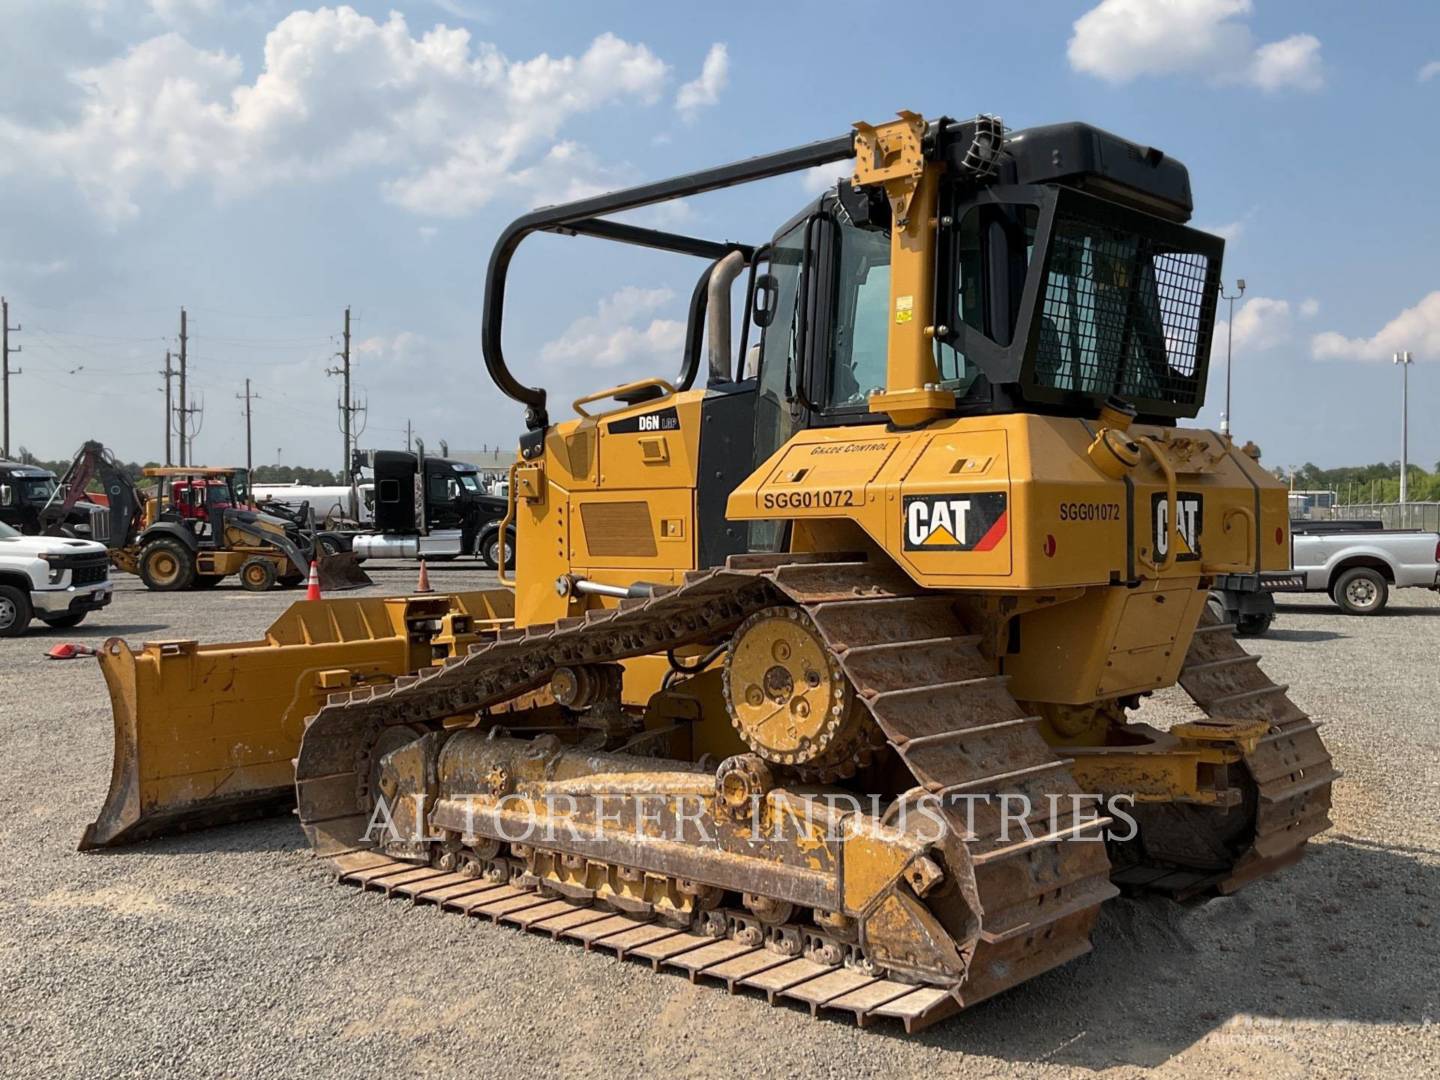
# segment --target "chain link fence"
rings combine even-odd
[[[1440,502],[1409,502],[1404,504],[1394,503],[1358,503],[1329,507],[1329,518],[1342,520],[1365,519],[1379,519],[1387,529],[1412,529],[1440,532]]]

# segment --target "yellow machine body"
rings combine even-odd
[[[920,585],[1021,606],[1013,614],[1021,649],[998,648],[1017,695],[1027,700],[1079,703],[1149,691],[1173,683],[1214,574],[1289,569],[1288,506],[1284,487],[1226,440],[1208,430],[1145,428],[1128,432],[1154,448],[1118,479],[1103,474],[1087,453],[1100,431],[1098,422],[1027,414],[943,420],[912,432],[867,426],[814,429],[798,433],[729,496],[725,514],[732,522],[791,520],[793,551],[858,551],[892,561]],[[615,601],[563,593],[555,585],[571,574],[619,587],[640,581],[674,585],[700,566],[696,530],[701,392],[691,391],[555,426],[542,459],[519,466],[516,500],[519,557],[515,607],[519,625],[551,621]],[[651,434],[610,434],[610,428],[662,408],[675,408],[679,429]],[[1176,508],[1175,556],[1167,567],[1171,498]],[[1023,610],[1025,596],[1050,596],[1043,609]],[[634,687],[634,701],[646,700],[653,684]]]

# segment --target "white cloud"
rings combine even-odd
[[[658,361],[666,372],[679,367],[686,329],[684,321],[654,317],[676,299],[669,288],[644,289],[628,285],[600,301],[595,314],[576,319],[559,337],[540,347],[540,359],[551,364],[582,363],[602,368],[629,366],[644,367],[643,375],[653,373]]]
[[[1292,311],[1290,303],[1285,300],[1257,296],[1243,302],[1236,312],[1234,323],[1234,346],[1252,351],[1261,351],[1275,348],[1289,340],[1292,332]],[[1223,320],[1219,323],[1214,339],[1215,347],[1224,347],[1227,328]]]
[[[1427,63],[1420,68],[1417,77],[1418,81],[1422,83],[1427,82],[1438,75],[1440,75],[1440,60],[1435,60]]]
[[[1246,223],[1243,219],[1223,224],[1199,226],[1200,231],[1219,236],[1229,243],[1235,242],[1244,234]]]
[[[1320,309],[1320,304],[1318,300],[1314,298],[1305,298],[1299,306],[1299,314],[1304,318],[1312,318],[1317,315]]]
[[[574,170],[595,162],[557,136],[572,118],[611,104],[654,104],[669,77],[669,67],[645,46],[603,33],[581,55],[511,60],[487,42],[472,43],[469,31],[441,26],[413,37],[402,15],[393,12],[381,23],[344,6],[291,13],[268,32],[260,73],[249,83],[239,57],[197,48],[175,32],[152,38],[110,62],[73,73],[85,99],[75,119],[61,126],[30,126],[0,114],[0,174],[30,172],[76,183],[103,215],[114,221],[138,214],[140,193],[149,185],[209,182],[222,195],[248,194],[276,183],[324,180],[362,169],[378,171],[387,198],[419,214],[466,214],[501,193],[530,195],[526,185],[542,174],[552,188],[559,168],[570,170],[569,182],[584,183]]]
[[[490,12],[482,8],[457,0],[432,0],[433,5],[453,17],[467,21],[488,22],[492,19]]]
[[[850,179],[853,174],[853,169],[847,169],[844,162],[826,164],[810,168],[799,174],[801,185],[808,194],[819,195],[831,190],[838,181]]]
[[[1432,291],[1415,305],[1403,311],[1369,338],[1348,338],[1337,332],[1329,331],[1315,335],[1311,342],[1314,358],[1371,361],[1390,361],[1396,351],[1410,350],[1416,359],[1440,359],[1440,291]]]
[[[695,79],[681,86],[676,94],[675,107],[686,119],[692,119],[699,108],[715,105],[728,82],[729,60],[727,46],[723,43],[715,43],[710,48],[703,63],[700,75]]]
[[[1319,40],[1308,34],[1298,34],[1257,47],[1249,25],[1242,20],[1253,13],[1252,0],[1103,0],[1077,20],[1067,50],[1072,68],[1119,85],[1144,75],[1199,74],[1217,82],[1245,83],[1270,92],[1289,87],[1315,91],[1323,84]]]
[[[220,0],[149,0],[149,7],[155,16],[168,24],[183,22],[195,16],[206,17],[213,16],[220,11]]]
[[[1271,92],[1292,86],[1307,91],[1318,91],[1324,84],[1320,54],[1321,44],[1319,39],[1309,34],[1296,34],[1279,41],[1260,46],[1255,52],[1248,77],[1249,81],[1263,90]]]

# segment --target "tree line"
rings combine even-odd
[[[332,470],[299,466],[266,464],[254,467],[251,476],[252,483],[272,484],[297,482],[303,485],[314,486],[338,485],[349,482]],[[19,463],[49,470],[58,477],[63,475],[71,464],[70,459],[54,460],[41,460],[22,446],[17,450],[16,459]],[[117,459],[116,464],[138,483],[143,482],[143,469],[161,467],[158,461],[135,462],[121,461]]]
[[[1333,490],[1342,504],[1399,501],[1400,462],[1394,462],[1323,469],[1309,462],[1293,471],[1293,488],[1297,490]],[[1440,501],[1440,461],[1432,471],[1413,463],[1408,466],[1408,500],[1417,502]],[[1283,469],[1275,469],[1275,475],[1289,484],[1292,476]]]

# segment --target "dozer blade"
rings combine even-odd
[[[318,560],[318,574],[322,592],[345,591],[375,584],[360,566],[357,557],[351,552],[341,552],[333,555],[322,555]]]
[[[282,812],[295,804],[293,765],[306,717],[316,712],[329,694],[392,681],[490,638],[513,618],[513,596],[507,589],[420,597],[338,599],[294,603],[258,641],[201,645],[194,641],[147,642],[137,651],[119,638],[108,639],[98,657],[113,707],[114,755],[110,786],[98,818],[86,828],[79,850],[119,845],[151,837]]]

